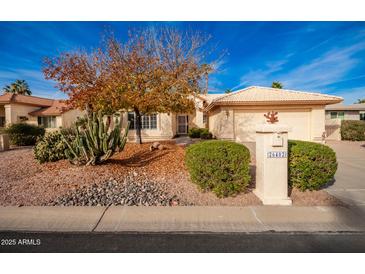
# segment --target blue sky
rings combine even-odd
[[[106,30],[112,30],[119,39],[125,39],[129,29],[151,26],[168,25],[183,30],[198,30],[212,35],[212,42],[216,47],[218,52],[227,52],[219,64],[218,70],[210,78],[210,93],[221,93],[228,89],[236,90],[252,85],[270,86],[273,81],[279,81],[283,83],[285,88],[326,93],[345,97],[345,103],[353,103],[359,98],[365,98],[365,22],[165,22],[7,22],[0,22],[0,89],[16,79],[25,79],[29,84],[34,95],[55,98],[65,98],[65,96],[54,87],[55,83],[45,80],[42,73],[42,61],[44,57],[56,56],[61,52],[79,49],[90,50],[100,45],[100,41]]]

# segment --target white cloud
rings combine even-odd
[[[282,61],[274,60],[276,61],[266,63],[262,69],[253,70],[247,73],[240,78],[240,83],[234,87],[235,89],[246,85],[270,85],[272,81],[278,80],[282,82],[286,88],[314,91],[325,91],[329,85],[341,82],[346,81],[345,77],[362,61],[354,55],[359,52],[365,50],[365,42],[361,41],[344,48],[334,48],[326,52],[305,64],[296,67],[286,72],[283,72],[283,67],[288,64],[292,55],[288,55]]]
[[[292,55],[288,55],[286,60],[281,60],[272,62],[268,62],[265,66],[265,68],[257,70],[252,70],[240,78],[240,83],[232,88],[233,90],[243,87],[241,86],[252,85],[266,85],[271,81],[273,74],[281,71],[282,70],[284,65],[288,62],[289,58]]]
[[[365,99],[365,86],[361,86],[361,87],[350,88],[348,89],[344,89],[331,93],[333,94],[345,98],[344,103],[347,104],[352,104],[356,102],[357,102],[358,99]]]
[[[361,61],[354,56],[354,54],[365,49],[365,42],[360,42],[362,43],[355,44],[347,48],[330,50],[307,64],[300,66],[289,72],[281,76],[284,86],[295,89],[314,90],[320,89],[339,81],[349,73]]]

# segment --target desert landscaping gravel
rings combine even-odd
[[[252,192],[254,181],[247,191],[234,197],[219,199],[213,193],[200,191],[197,186],[190,181],[189,176],[184,164],[185,148],[177,145],[172,142],[161,142],[167,149],[150,151],[151,142],[140,145],[132,143],[127,144],[124,151],[114,155],[106,164],[95,166],[75,166],[64,160],[52,163],[38,164],[33,157],[32,148],[28,147],[18,148],[0,153],[0,205],[5,206],[14,205],[18,206],[35,205],[70,205],[74,202],[78,205],[89,204],[88,195],[90,195],[91,205],[104,204],[159,205],[219,205],[236,206],[261,205],[260,201]],[[300,192],[294,189],[291,193],[294,205],[342,205],[342,203],[323,190],[312,192]],[[160,198],[145,200],[150,191]],[[130,201],[125,199],[126,195],[131,195]],[[112,195],[107,200],[105,194]],[[104,194],[97,196],[99,192]],[[254,164],[251,169],[254,171]],[[129,184],[130,190],[127,190]]]
[[[143,178],[134,173],[129,173],[121,183],[112,178],[100,185],[94,184],[91,186],[85,186],[70,192],[45,205],[80,206],[103,206],[116,205],[139,206],[166,206],[179,205],[179,201],[176,196],[171,196],[161,189],[160,189],[159,185],[152,182],[147,178]]]

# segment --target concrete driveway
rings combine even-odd
[[[350,205],[359,209],[365,214],[365,142],[330,141],[326,143],[336,151],[338,163],[338,169],[335,178],[335,183],[326,189],[331,195],[335,196]]]

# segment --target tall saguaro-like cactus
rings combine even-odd
[[[63,138],[69,148],[64,153],[71,163],[81,165],[93,165],[102,163],[108,159],[117,151],[121,151],[123,150],[127,140],[129,125],[129,121],[126,129],[122,132],[122,120],[117,117],[113,116],[113,123],[103,121],[103,116],[101,112],[89,114],[87,116],[87,122],[85,128],[75,125],[75,137],[71,141],[63,135]]]

